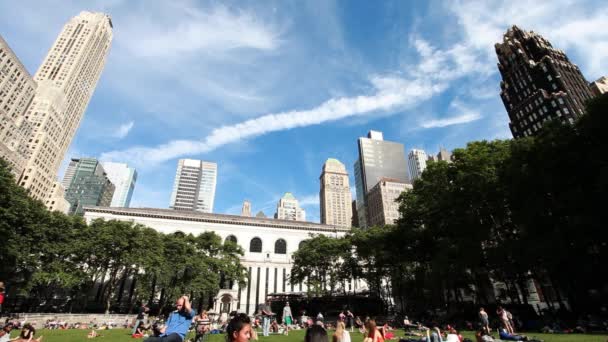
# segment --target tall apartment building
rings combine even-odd
[[[53,200],[51,196],[60,165],[74,136],[94,91],[106,61],[112,39],[112,23],[110,17],[101,13],[81,12],[78,16],[71,18],[64,27],[34,76],[37,86],[34,98],[25,116],[26,120],[31,124],[33,129],[29,141],[30,156],[18,184],[30,190],[31,197],[45,201],[48,207]]]
[[[10,48],[5,40],[0,35],[0,157],[4,158],[10,165],[11,171],[17,180],[18,180],[22,173],[29,157],[29,150],[27,145],[32,128],[29,122],[25,118],[26,111],[34,96],[36,85],[27,70]]]
[[[170,208],[177,210],[188,210],[212,213],[213,209],[216,189],[217,177],[217,164],[212,162],[188,159],[180,159],[178,163],[171,199]]]
[[[51,200],[47,207],[51,211],[59,211],[65,214],[68,214],[70,210],[70,204],[65,197],[66,193],[66,189],[63,184],[58,182],[54,182],[53,187],[50,198]]]
[[[590,84],[590,87],[594,95],[597,96],[608,92],[608,78],[607,76],[603,76]]]
[[[299,207],[299,203],[292,193],[288,192],[279,200],[277,206],[277,210],[274,217],[276,219],[287,220],[302,221],[306,221],[305,210]]]
[[[320,177],[320,215],[321,223],[324,224],[346,227],[351,227],[352,221],[352,209],[351,204],[352,198],[350,190],[348,174],[344,165],[339,160],[332,158],[328,158],[324,165]]]
[[[75,171],[68,188],[65,193],[65,199],[70,203],[69,214],[82,214],[84,206],[99,206],[110,207],[115,187],[109,179],[102,165],[97,159],[91,158],[71,159],[76,162]]]
[[[408,157],[409,172],[411,181],[418,179],[426,168],[427,164],[426,163],[428,159],[426,152],[424,150],[416,149],[412,149],[409,154]]]
[[[412,189],[412,185],[398,180],[394,180],[387,178],[383,178],[370,190],[367,197],[368,215],[368,226],[377,226],[392,225],[399,217],[399,204],[397,201],[398,197],[404,192]]]
[[[502,77],[501,88],[501,97],[510,118],[509,126],[515,138],[533,135],[540,130],[544,123],[549,120],[558,120],[564,123],[572,123],[584,112],[585,102],[593,97],[592,93],[588,84],[577,65],[573,64],[562,50],[554,48],[549,41],[532,31],[528,32],[514,26],[505,33],[502,43],[495,44],[495,48],[498,59],[498,68]]]
[[[436,158],[437,161],[444,161],[448,163],[450,163],[452,162],[451,157],[452,159],[452,154],[447,150],[445,148],[441,147],[440,150],[437,155]]]
[[[115,191],[110,206],[113,207],[123,207],[128,208],[130,204],[137,180],[137,171],[133,168],[124,163],[104,162],[102,164],[108,178],[115,185]]]
[[[407,172],[407,166],[403,144],[383,140],[383,132],[373,131],[369,131],[367,138],[362,137],[358,139],[358,158],[354,165],[355,177],[357,209],[359,227],[368,227],[367,220],[366,198],[367,192],[373,187],[383,178],[391,178],[405,183],[409,183]]]

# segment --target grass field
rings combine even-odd
[[[47,330],[41,329],[37,331],[37,336],[44,336],[43,342],[66,342],[89,341],[113,341],[111,342],[143,341],[143,339],[134,339],[129,335],[131,330],[119,329],[99,331],[102,336],[92,339],[87,339],[88,330]],[[527,333],[528,336],[543,340],[547,342],[608,342],[608,335],[594,335],[570,334],[566,335],[552,334]],[[289,336],[279,335],[272,335],[268,337],[259,336],[259,342],[303,342],[304,338],[304,330],[291,331]],[[207,342],[225,342],[223,334],[219,335],[211,335]],[[351,338],[353,342],[362,342],[363,338],[359,332],[351,333]],[[464,332],[462,336],[475,340],[472,332]],[[15,337],[17,334],[13,332],[12,336]],[[400,336],[399,331],[396,335]]]

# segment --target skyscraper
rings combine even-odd
[[[33,100],[26,114],[26,118],[33,128],[29,141],[30,157],[18,183],[29,190],[32,197],[45,201],[48,207],[53,200],[50,195],[61,163],[81,121],[104,67],[112,39],[112,23],[110,17],[101,13],[81,12],[79,15],[70,19],[49,51],[44,61],[34,76],[38,86]]]
[[[608,78],[607,76],[603,76],[590,84],[590,87],[594,95],[597,96],[608,92]]]
[[[366,198],[367,192],[383,178],[389,178],[407,183],[409,183],[407,175],[407,166],[403,144],[383,140],[383,133],[376,131],[369,131],[367,138],[362,137],[358,139],[358,148],[359,156],[354,166],[356,187],[358,221],[360,227],[367,227],[367,219]]]
[[[515,138],[533,135],[540,130],[544,123],[549,120],[558,120],[564,123],[573,123],[584,111],[585,102],[593,97],[587,82],[578,67],[570,61],[564,52],[553,47],[550,42],[532,31],[528,32],[514,26],[505,33],[502,43],[495,44],[495,48],[498,59],[498,68],[502,77],[501,88],[501,97],[510,118],[509,126]]]
[[[79,159],[72,159],[76,164],[74,175],[65,193],[65,197],[70,205],[69,213],[73,214],[82,214],[84,206],[110,206],[115,189],[115,187],[107,176],[102,165],[97,159],[91,158],[81,158]]]
[[[29,157],[28,141],[32,128],[28,121],[25,118],[26,111],[32,100],[35,92],[36,85],[24,66],[10,48],[5,40],[0,35],[0,157],[3,157],[9,164],[15,179],[19,179]]]
[[[188,159],[180,159],[178,163],[171,199],[170,207],[176,210],[190,210],[211,213],[213,212],[217,178],[217,163]]]
[[[130,203],[137,179],[137,171],[133,168],[124,163],[104,162],[102,164],[107,176],[114,185],[115,187],[115,191],[110,206],[113,207],[129,207]]]
[[[306,221],[305,210],[300,208],[298,200],[294,197],[292,193],[288,192],[279,200],[277,206],[277,210],[275,214],[275,219],[287,220],[302,221]]]
[[[416,149],[412,149],[409,154],[408,157],[409,172],[411,180],[413,181],[419,178],[423,172],[426,168],[426,163],[428,159],[427,155],[424,150]]]
[[[320,177],[320,211],[321,223],[330,225],[334,225],[344,227],[351,227],[352,221],[352,212],[351,203],[352,197],[350,192],[349,179],[345,166],[339,160],[332,158],[328,158],[324,165]]]
[[[451,158],[452,156],[450,152],[445,149],[446,148],[441,147],[440,150],[437,155],[436,160],[439,161],[445,161],[449,163],[452,162]]]
[[[368,215],[369,226],[377,226],[392,225],[399,217],[399,204],[397,201],[398,197],[405,191],[408,191],[412,189],[412,185],[404,182],[387,178],[383,178],[370,190],[367,197]]]

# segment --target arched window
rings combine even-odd
[[[279,239],[275,242],[274,253],[277,254],[286,254],[286,241],[283,239]]]
[[[306,240],[302,241],[301,241],[298,246],[298,249],[301,249],[304,245],[306,241]]]
[[[231,241],[232,242],[236,244],[237,244],[237,239],[234,235],[230,235],[226,238],[225,242]]]
[[[250,242],[250,252],[261,253],[262,251],[262,242],[260,238],[254,237]]]

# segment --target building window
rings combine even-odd
[[[250,242],[250,252],[257,253],[261,253],[262,251],[262,242],[260,238],[254,237]]]
[[[283,239],[279,239],[275,242],[274,253],[277,254],[286,254],[286,241]]]
[[[231,241],[232,242],[236,244],[237,243],[237,239],[234,235],[230,235],[226,238],[225,242]]]

